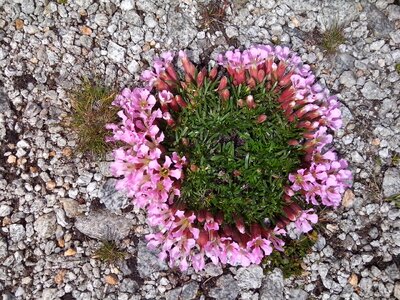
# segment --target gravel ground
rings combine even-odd
[[[186,0],[70,0],[66,1],[38,0],[0,0],[0,291],[4,299],[269,299],[400,299],[400,212],[386,198],[400,193],[399,157],[400,153],[400,76],[395,70],[396,63],[400,63],[400,6],[397,0],[350,1],[346,0],[314,0],[304,1],[244,0],[226,1],[226,18],[215,19],[204,14],[204,1]],[[75,152],[76,136],[64,130],[60,123],[72,111],[68,91],[80,84],[83,76],[98,76],[120,87],[133,84],[141,70],[148,65],[154,55],[164,50],[187,48],[192,58],[198,61],[231,47],[272,42],[287,45],[301,54],[303,60],[311,64],[320,80],[339,96],[343,104],[344,128],[336,135],[336,144],[344,158],[350,161],[355,177],[353,192],[348,192],[342,208],[325,216],[327,224],[312,252],[304,261],[305,273],[299,277],[284,280],[279,269],[265,276],[259,266],[223,269],[210,265],[201,274],[172,272],[144,247],[143,235],[148,232],[142,212],[126,207],[127,199],[113,189],[114,180],[108,172],[108,160],[93,163]],[[127,260],[115,264],[103,263],[92,257],[101,240],[118,239],[122,248],[130,254]],[[322,32],[336,22],[343,24],[346,43],[339,46],[337,53],[328,56],[318,45]]]

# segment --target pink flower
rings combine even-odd
[[[306,191],[310,189],[311,189],[312,183],[315,183],[315,178],[311,175],[313,174],[308,173],[306,169],[299,169],[298,171],[297,169],[297,174],[291,174],[289,175],[289,179],[293,184],[290,188],[294,191],[304,190]]]
[[[299,217],[295,222],[295,227],[296,225],[297,230],[303,233],[306,233],[312,230],[310,223],[315,224],[316,224],[318,220],[318,216],[314,213],[311,212],[315,211],[312,209],[308,209],[310,210],[303,211],[302,213]]]
[[[268,240],[259,236],[257,236],[247,243],[247,250],[248,250],[250,254],[250,258],[252,262],[252,263],[259,264],[264,257],[270,255],[272,252],[271,242]]]

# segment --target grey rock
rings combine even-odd
[[[309,295],[307,292],[301,289],[293,289],[288,292],[289,300],[307,300]]]
[[[197,282],[193,281],[188,284],[187,284],[182,287],[176,288],[166,293],[166,300],[188,300],[195,299],[199,288],[199,284]]]
[[[100,14],[96,14],[94,18],[94,22],[98,25],[102,27],[106,27],[107,26],[109,21],[107,15],[102,13],[98,13]]]
[[[372,81],[367,81],[361,90],[362,95],[367,99],[370,100],[381,100],[385,98],[386,97],[386,93],[382,90],[379,87],[376,83]]]
[[[2,259],[6,257],[7,257],[8,253],[7,251],[8,249],[7,242],[5,238],[0,238],[0,259]]]
[[[33,0],[23,0],[21,3],[21,8],[22,12],[23,12],[28,15],[33,13],[35,9],[35,4]]]
[[[134,1],[132,0],[123,0],[120,5],[121,10],[122,10],[126,11],[131,10],[135,7]]]
[[[221,266],[220,265],[216,265],[210,262],[211,263],[206,264],[205,267],[205,274],[208,276],[214,277],[219,276],[223,274],[223,270]]]
[[[110,41],[108,45],[107,52],[108,50],[108,58],[117,63],[123,63],[124,61],[126,49],[117,44],[111,41]]]
[[[21,241],[25,238],[26,234],[24,226],[20,224],[11,224],[9,227],[9,231],[11,240],[15,242],[17,242]]]
[[[389,20],[393,21],[398,20],[400,20],[400,6],[398,5],[390,5],[388,8],[388,16]]]
[[[264,275],[263,273],[263,269],[258,265],[251,265],[251,266],[244,268],[240,268],[237,272],[235,278],[238,282],[239,287],[246,290],[251,289],[255,289],[260,288],[262,283],[262,279]]]
[[[356,79],[353,72],[351,71],[347,71],[343,72],[339,79],[340,83],[349,88],[355,85],[356,83]]]
[[[393,280],[397,280],[400,279],[400,271],[396,264],[394,263],[390,265],[385,269],[385,271],[389,278]]]
[[[24,114],[27,118],[31,118],[35,116],[39,113],[41,109],[40,108],[37,104],[33,102],[29,102],[26,107],[24,113]]]
[[[352,70],[354,66],[355,59],[354,56],[351,55],[347,53],[341,53],[337,55],[335,59],[335,65],[334,65],[337,71],[340,73],[347,70]]]
[[[79,231],[88,236],[95,239],[102,240],[120,240],[124,238],[129,234],[131,227],[131,221],[121,216],[116,215],[104,210],[90,212],[90,214],[86,216],[81,215],[76,217],[75,226]]]
[[[72,199],[68,198],[64,198],[60,199],[60,201],[62,204],[67,217],[72,218],[74,218],[79,215],[83,212],[83,210],[80,206],[78,202]]]
[[[78,178],[76,182],[79,186],[87,186],[91,181],[93,177],[93,174],[89,172],[85,171],[81,173],[81,174]]]
[[[57,289],[55,288],[47,288],[43,290],[42,295],[40,299],[43,300],[51,300],[60,299],[57,296]]]
[[[146,278],[155,272],[164,271],[168,269],[167,265],[164,261],[159,259],[156,253],[148,249],[146,245],[143,241],[139,241],[138,245],[137,260],[137,269],[139,273],[142,278]]]
[[[240,291],[240,289],[237,283],[232,276],[233,275],[227,274],[229,275],[224,275],[219,278],[218,279],[216,283],[216,287],[210,289],[209,296],[216,299],[232,300],[236,299]]]
[[[378,37],[386,37],[394,30],[394,26],[393,25],[389,20],[384,13],[379,10],[374,4],[368,4],[365,8],[365,12],[368,17],[367,20],[369,26],[372,30],[375,36]]]
[[[385,173],[384,175],[382,187],[384,196],[389,197],[400,194],[400,170],[397,168],[389,168]]]
[[[10,214],[12,211],[12,207],[8,205],[2,204],[0,206],[0,217],[4,217],[10,215]]]
[[[283,277],[282,271],[279,269],[275,269],[270,273],[269,273],[263,281],[262,286],[260,290],[260,300],[279,300],[284,299],[283,290],[284,286]]]
[[[397,282],[394,287],[394,296],[396,299],[400,299],[400,282]]]
[[[121,211],[119,210],[125,207],[129,204],[129,199],[123,191],[118,191],[115,189],[115,185],[117,180],[113,178],[109,178],[102,187],[101,191],[100,202],[104,204],[106,208],[112,211]]]
[[[50,213],[39,216],[34,223],[34,228],[37,233],[38,237],[42,239],[46,239],[50,238],[54,235],[57,228],[57,221],[56,217],[54,213]]]

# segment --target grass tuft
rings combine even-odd
[[[114,91],[110,88],[104,86],[96,82],[85,80],[80,88],[72,94],[72,101],[73,111],[71,123],[71,128],[78,134],[78,149],[80,152],[90,154],[95,156],[102,157],[110,150],[110,144],[105,142],[105,138],[109,135],[109,131],[104,128],[106,124],[115,122],[117,118],[117,108],[111,105],[114,99],[115,95]]]
[[[226,10],[228,6],[229,2],[226,0],[217,1],[219,0],[212,0],[206,4],[200,5],[199,12],[200,10],[201,21],[200,25],[201,29],[205,30],[209,30],[213,32],[220,30],[224,27],[223,22],[226,17]]]
[[[330,54],[334,54],[337,50],[338,46],[346,42],[346,40],[343,33],[343,26],[336,23],[335,23],[323,33],[321,42],[320,46],[328,53]]]
[[[119,249],[115,243],[116,242],[108,241],[104,241],[101,246],[95,253],[94,258],[98,258],[102,261],[109,263],[114,263],[118,261],[123,260],[126,256],[127,253]]]
[[[304,236],[298,240],[287,240],[285,245],[285,249],[283,252],[277,251],[273,251],[272,254],[264,259],[264,263],[266,264],[265,271],[269,271],[275,268],[279,268],[282,270],[284,278],[288,278],[294,275],[298,276],[303,272],[302,263],[305,256],[310,252],[312,247],[316,243],[318,236],[318,234],[315,230],[310,233]]]

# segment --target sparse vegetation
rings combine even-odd
[[[201,18],[201,29],[209,30],[213,32],[219,30],[224,27],[223,22],[226,16],[226,10],[229,3],[227,0],[217,1],[218,0],[213,0],[208,3],[201,5],[199,9]]]
[[[310,233],[304,236],[299,240],[290,240],[286,241],[285,247],[283,252],[275,251],[269,256],[264,259],[264,263],[266,264],[265,271],[269,271],[275,268],[279,268],[282,270],[284,278],[288,278],[294,275],[301,275],[303,269],[301,265],[305,256],[310,252],[312,247],[317,240],[318,234],[316,230],[315,230]]]
[[[115,95],[111,88],[106,87],[94,81],[84,80],[83,85],[76,91],[72,93],[72,99],[73,113],[71,117],[71,128],[78,134],[78,150],[83,153],[86,153],[97,156],[103,156],[109,150],[111,145],[104,140],[109,133],[110,132],[104,128],[106,124],[114,122],[118,116],[116,114],[118,109],[110,105],[114,99]]]
[[[397,72],[400,76],[400,63],[397,63],[395,66],[396,73]]]
[[[104,241],[101,246],[95,253],[94,258],[98,258],[102,261],[109,263],[114,263],[118,261],[123,260],[126,256],[127,253],[118,248],[118,247],[115,242],[111,241]]]
[[[343,33],[343,26],[338,24],[339,23],[335,23],[331,26],[323,33],[320,46],[328,53],[331,54],[335,53],[339,45],[345,43],[346,40]]]

